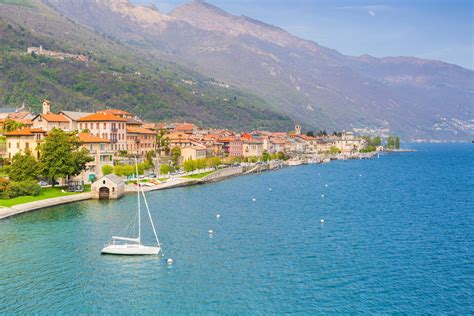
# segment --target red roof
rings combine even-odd
[[[69,121],[65,116],[61,114],[48,113],[46,114],[40,114],[40,116],[44,119],[49,122],[56,122],[65,123],[69,123]]]
[[[108,109],[103,111],[104,112],[119,116],[122,115],[132,115],[131,113],[118,109]]]
[[[176,126],[175,129],[177,131],[192,131],[197,127],[193,124],[187,123],[183,123]]]
[[[127,133],[147,134],[155,134],[157,133],[149,129],[144,128],[140,128],[130,127],[131,128],[127,128]]]
[[[127,121],[126,119],[119,117],[107,112],[101,111],[85,117],[79,119],[78,122],[88,122],[107,121],[123,122]]]
[[[36,133],[45,133],[47,132],[41,129],[23,128],[25,129],[22,129],[10,132],[5,133],[6,136],[32,136]]]
[[[108,143],[111,141],[88,133],[79,133],[78,135],[80,143]]]

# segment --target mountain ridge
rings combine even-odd
[[[270,103],[273,110],[288,116],[310,128],[327,129],[349,129],[357,127],[386,128],[409,139],[470,139],[474,134],[473,114],[474,102],[474,72],[456,65],[406,56],[379,58],[367,55],[355,56],[346,56],[333,49],[321,46],[317,43],[296,37],[282,29],[247,17],[232,15],[203,1],[195,1],[180,6],[168,14],[124,0],[84,0],[80,2],[72,0],[42,0],[48,5],[71,20],[92,30],[110,36],[148,57],[151,65],[155,62],[166,62],[186,68],[260,97]]]

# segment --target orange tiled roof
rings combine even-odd
[[[91,134],[89,133],[79,133],[78,135],[80,143],[108,143],[111,141]]]
[[[233,136],[226,136],[228,137],[223,137],[218,139],[219,142],[231,142],[235,140],[237,138]]]
[[[61,114],[48,113],[46,114],[40,114],[42,118],[50,122],[56,122],[65,123],[69,123],[69,121],[65,116]]]
[[[131,128],[127,128],[127,133],[147,134],[155,134],[157,133],[149,129],[144,128],[140,128],[130,127]]]
[[[196,126],[193,124],[188,123],[184,123],[176,126],[175,129],[177,131],[190,131],[194,130]]]
[[[132,115],[131,113],[118,109],[109,109],[102,111],[108,113],[115,115]]]
[[[127,121],[126,119],[119,117],[107,112],[101,111],[85,117],[79,119],[78,122],[88,122],[107,121],[118,121],[123,122]]]
[[[8,115],[8,118],[13,119],[25,119],[23,118],[27,116],[31,113],[28,111],[22,111],[18,112],[10,113]]]
[[[24,128],[22,129],[10,132],[5,133],[6,136],[32,136],[36,133],[45,133],[47,132],[41,129]]]

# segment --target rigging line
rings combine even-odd
[[[160,247],[160,243],[155,229],[153,219],[152,219],[148,204],[147,202],[143,188],[140,186],[141,191],[148,214],[151,224],[153,231],[158,247]]]

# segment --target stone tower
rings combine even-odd
[[[51,111],[51,102],[47,100],[44,100],[42,104],[42,113],[45,114],[50,113]]]
[[[297,124],[295,126],[295,134],[297,135],[301,135],[301,125]]]

